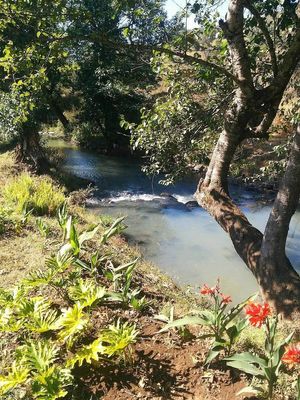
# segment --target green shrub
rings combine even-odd
[[[44,268],[33,272],[16,287],[7,290],[0,288],[0,350],[6,357],[0,360],[0,399],[54,400],[64,398],[70,399],[82,371],[88,370],[90,364],[101,366],[115,364],[123,365],[132,362],[132,347],[137,340],[139,334],[136,325],[118,318],[112,323],[101,326],[94,330],[95,323],[93,310],[100,312],[103,305],[105,311],[109,305],[113,305],[113,309],[118,305],[131,307],[131,277],[135,261],[131,263],[130,271],[127,263],[113,269],[118,275],[118,288],[113,292],[110,284],[106,287],[101,284],[107,282],[103,272],[107,272],[106,264],[113,266],[112,262],[107,263],[107,259],[99,256],[106,249],[104,244],[112,236],[118,233],[117,227],[121,225],[123,219],[119,218],[104,232],[100,240],[98,266],[90,253],[87,243],[95,237],[100,227],[99,225],[78,235],[72,216],[68,216],[64,242],[57,254],[48,259]],[[58,214],[60,219],[62,215],[67,216],[67,210],[64,206]],[[22,397],[17,394],[22,391]]]
[[[63,203],[65,199],[62,189],[54,185],[50,178],[44,177],[32,177],[29,173],[24,173],[11,180],[4,188],[3,193],[4,199],[9,206],[13,207],[16,211],[20,212],[25,209],[29,210],[32,209],[35,215],[54,215],[58,209]]]

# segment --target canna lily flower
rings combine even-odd
[[[282,361],[290,367],[291,367],[296,364],[300,364],[300,342],[297,342],[299,343],[289,345],[286,349],[284,354],[282,358]]]
[[[217,284],[216,286],[210,288],[210,287],[207,286],[207,284],[204,284],[200,291],[201,294],[204,295],[213,295],[219,292],[219,288]]]
[[[231,296],[227,296],[223,294],[221,294],[222,298],[222,303],[227,304],[231,303],[232,301],[232,300]]]
[[[205,284],[204,284],[200,291],[201,294],[204,295],[209,295],[214,294],[214,288],[210,288]]]
[[[249,302],[247,306],[245,308],[245,312],[249,317],[249,321],[251,325],[260,328],[265,321],[266,319],[271,313],[270,307],[268,303],[264,303],[263,305],[251,302]]]

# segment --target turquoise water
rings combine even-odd
[[[96,214],[106,213],[115,216],[126,215],[127,233],[128,240],[138,244],[147,260],[152,261],[181,284],[187,284],[196,289],[204,283],[214,285],[219,277],[224,292],[232,295],[235,301],[239,301],[258,290],[255,279],[236,253],[229,238],[212,218],[200,207],[189,209],[185,206],[186,202],[192,200],[196,185],[196,179],[189,179],[170,187],[161,186],[144,175],[141,171],[138,163],[127,159],[105,156],[79,150],[66,143],[52,141],[50,145],[63,151],[65,170],[75,175],[95,182],[98,188],[90,202],[90,211]],[[262,205],[258,193],[249,191],[237,186],[231,186],[232,197],[238,202],[250,221],[259,229],[264,229],[271,206]],[[300,271],[300,251],[299,247],[300,231],[300,211],[293,218],[290,228],[287,246],[287,252],[297,270]],[[177,202],[173,199],[169,200],[159,194],[166,192],[177,198]]]

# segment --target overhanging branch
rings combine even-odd
[[[264,36],[267,44],[271,59],[272,68],[274,77],[277,75],[278,71],[277,59],[274,45],[273,41],[271,37],[265,21],[261,16],[259,12],[249,0],[245,1],[245,7],[249,10],[254,17],[258,24],[258,25]]]

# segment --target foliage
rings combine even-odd
[[[210,332],[202,336],[204,338],[212,338],[213,340],[208,354],[206,358],[206,363],[210,363],[215,358],[224,350],[226,354],[230,354],[233,345],[237,340],[246,325],[245,321],[237,318],[238,316],[249,299],[239,304],[227,311],[227,307],[231,300],[230,296],[225,296],[220,290],[219,281],[216,286],[212,288],[210,288],[205,284],[201,290],[201,294],[209,296],[212,302],[212,310],[204,310],[193,312],[193,315],[188,315],[180,319],[170,321],[161,331],[166,331],[167,329],[174,328],[183,327],[187,325],[202,325],[207,327]]]
[[[65,237],[60,249],[56,255],[47,260],[45,268],[33,272],[16,287],[11,290],[0,289],[0,330],[6,337],[9,346],[9,338],[13,335],[18,338],[18,346],[15,351],[13,364],[0,375],[0,395],[12,394],[21,386],[30,398],[42,400],[58,399],[68,395],[70,386],[74,380],[74,367],[102,359],[100,363],[127,361],[131,359],[131,345],[136,341],[138,334],[135,325],[119,320],[99,330],[95,341],[91,332],[93,315],[92,310],[98,310],[102,303],[111,304],[122,299],[123,305],[131,307],[131,298],[128,293],[131,292],[132,275],[136,261],[120,268],[114,268],[120,273],[118,286],[114,292],[112,287],[106,288],[99,283],[100,276],[105,280],[105,274],[111,271],[102,262],[101,256],[95,263],[95,255],[90,256],[85,250],[88,243],[98,232],[99,226],[78,234],[74,224],[74,219],[68,213],[65,203],[58,213],[59,223],[62,231],[65,230]],[[123,218],[114,221],[98,239],[102,250],[109,238],[118,233]],[[89,262],[94,264],[94,268],[85,268]],[[53,296],[53,291],[58,296]]]
[[[278,321],[278,316],[270,316],[270,309],[268,304],[266,303],[262,305],[251,303],[246,307],[246,313],[249,317],[250,324],[259,328],[263,327],[265,334],[264,354],[261,356],[247,352],[236,354],[230,357],[225,358],[228,366],[236,368],[244,372],[262,379],[266,381],[267,387],[268,399],[272,399],[275,386],[278,379],[282,363],[286,345],[292,340],[293,332],[284,339],[280,341],[276,340]],[[256,394],[264,393],[264,389],[259,386],[249,386],[238,393],[248,392],[252,392]]]
[[[131,142],[134,150],[141,150],[145,155],[146,162],[143,169],[148,175],[158,175],[163,172],[165,179],[161,182],[167,184],[173,183],[178,178],[187,174],[192,166],[199,164],[207,164],[211,150],[216,138],[212,130],[218,128],[218,115],[212,115],[215,105],[212,87],[207,97],[201,95],[201,90],[207,90],[206,86],[201,85],[201,79],[198,68],[194,66],[185,67],[182,63],[175,63],[167,56],[156,52],[152,60],[153,68],[161,81],[160,86],[160,92],[151,108],[142,108],[141,113],[141,120],[139,124],[129,123],[123,120],[121,125],[131,131]]]
[[[4,186],[3,191],[3,196],[8,206],[13,207],[16,211],[21,212],[24,210],[33,210],[34,215],[54,215],[58,209],[63,203],[65,199],[62,189],[54,185],[50,179],[46,177],[42,177],[36,178],[27,173],[22,173],[22,174],[14,178]]]
[[[6,142],[10,140],[15,138],[19,133],[19,127],[17,122],[14,122],[18,119],[17,114],[18,111],[16,105],[17,100],[13,96],[8,94],[4,92],[0,92],[0,142]]]

